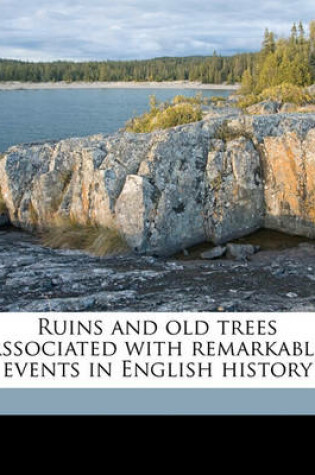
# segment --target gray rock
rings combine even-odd
[[[237,113],[235,118],[224,112],[216,118],[212,117],[200,122],[146,134],[136,134],[120,132],[110,136],[101,135],[38,145],[27,145],[12,147],[0,162],[0,185],[9,213],[11,223],[23,229],[32,230],[54,224],[56,219],[68,217],[78,222],[119,228],[132,249],[141,254],[166,256],[199,243],[208,241],[217,244],[223,244],[264,227],[315,238],[314,196],[315,154],[315,114],[244,116]]]
[[[315,241],[314,243],[310,242],[304,242],[306,243],[301,243],[297,246],[301,249],[305,249],[307,250],[312,249],[310,250],[314,249],[315,245]]]
[[[249,114],[264,115],[274,114],[278,113],[281,106],[281,103],[274,101],[264,101],[257,104],[255,104],[247,108],[247,111]]]
[[[227,253],[228,257],[233,258],[237,260],[245,260],[259,251],[259,247],[248,244],[233,244],[229,243],[227,246]]]
[[[222,257],[226,252],[227,248],[222,246],[218,246],[214,248],[204,252],[201,254],[201,258],[206,260],[208,259],[210,260]]]
[[[298,297],[298,294],[297,294],[293,292],[290,292],[286,294],[286,298],[287,297],[291,299],[294,299]]]
[[[282,113],[291,113],[296,112],[297,108],[298,108],[295,104],[291,103],[286,103],[281,106],[280,111]]]

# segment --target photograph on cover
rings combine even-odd
[[[315,28],[313,0],[233,1],[183,0],[153,1],[61,0],[54,4],[45,0],[31,0],[22,4],[16,0],[0,0],[0,312],[275,312],[315,312]]]

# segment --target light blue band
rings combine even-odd
[[[126,415],[163,414],[213,414],[245,414],[315,414],[315,389],[309,389],[184,389],[52,389],[1,389],[0,394],[0,414],[90,414]]]

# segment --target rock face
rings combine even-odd
[[[80,139],[70,139],[59,142],[12,147],[0,161],[0,187],[13,225],[30,230],[53,224],[57,218],[70,218],[83,224],[88,223],[119,228],[131,247],[138,252],[146,254],[167,255],[205,241],[221,244],[265,226],[279,230],[315,238],[315,114],[287,115],[277,114],[266,116],[249,116],[208,118],[200,122],[150,134],[119,133],[108,137],[101,135]]]
[[[280,102],[272,101],[264,101],[259,103],[258,103],[248,107],[246,111],[250,114],[261,115],[265,115],[274,114],[278,113],[281,107],[281,103]]]
[[[285,103],[273,101],[264,101],[253,105],[246,108],[246,112],[251,115],[270,115],[278,113],[284,114],[305,113],[315,113],[315,104],[310,104],[302,106],[293,103],[285,102]]]
[[[315,234],[315,129],[313,128],[305,135],[304,139],[294,131],[288,133],[283,137],[265,137],[265,194],[266,210],[265,225],[270,228],[314,238]]]

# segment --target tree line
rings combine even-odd
[[[254,93],[258,94],[265,89],[286,83],[303,87],[315,81],[315,21],[312,21],[307,35],[302,23],[294,24],[289,37],[276,39],[275,34],[266,29],[261,51],[257,53],[245,53],[232,56],[222,56],[215,53],[208,57],[203,56],[176,58],[165,57],[148,60],[120,61],[98,61],[82,62],[60,61],[35,63],[31,62],[0,59],[0,81],[41,82],[71,82],[82,81],[86,82],[111,81],[174,81],[178,80],[199,81],[203,83],[214,84],[228,83],[233,84],[242,81],[244,94]]]
[[[63,61],[34,63],[30,62],[0,59],[0,81],[41,82],[58,82],[62,81],[69,82],[83,81],[87,82],[108,81],[173,81],[180,80],[199,81],[203,83],[209,83],[220,84],[225,82],[229,84],[240,82],[243,75],[246,70],[252,69],[255,57],[255,53],[246,53],[228,57],[222,56],[215,53],[211,57],[159,58],[150,60],[128,61],[76,62]]]
[[[301,21],[298,25],[294,24],[289,37],[276,39],[274,33],[266,29],[261,51],[255,56],[255,60],[244,73],[242,81],[242,92],[245,94],[259,94],[264,90],[284,84],[290,84],[296,86],[304,87],[312,84],[315,80],[315,21],[312,21],[307,35]]]

